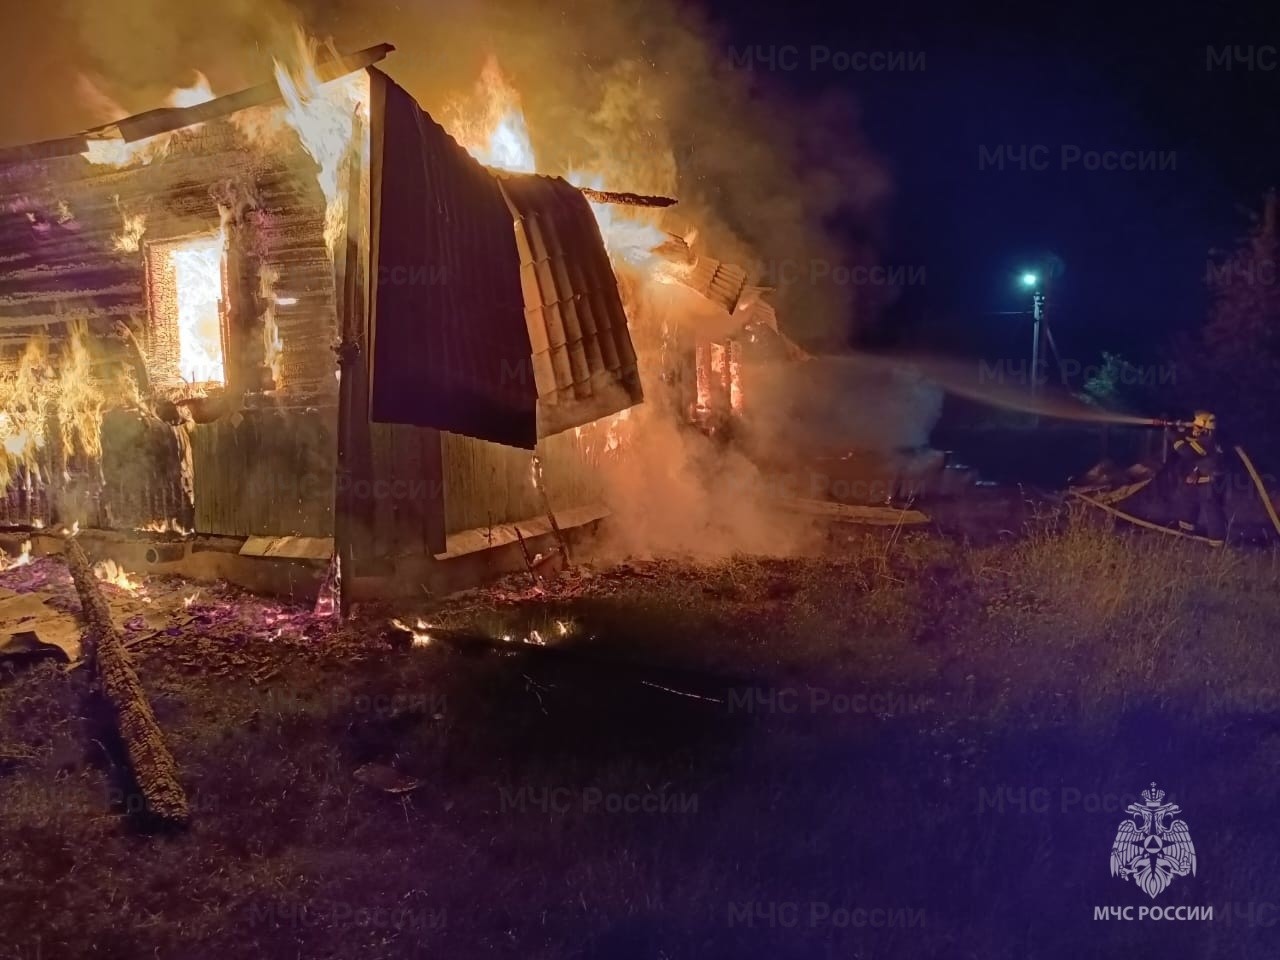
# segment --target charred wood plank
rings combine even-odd
[[[660,196],[635,194],[630,192],[606,191],[589,188],[579,187],[580,191],[588,200],[599,203],[604,203],[659,208],[669,207],[678,203],[677,199]]]

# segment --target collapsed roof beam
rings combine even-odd
[[[159,108],[69,137],[0,149],[0,162],[37,160],[82,154],[89,148],[88,140],[111,140],[133,142],[223,117],[250,107],[264,105],[282,98],[276,82],[269,82],[186,108]],[[326,82],[368,67],[379,62],[395,49],[391,44],[379,44],[351,54],[321,61],[315,68],[320,82]]]
[[[580,192],[589,200],[593,202],[659,208],[663,208],[675,205],[678,201],[673,198],[658,196],[642,195],[626,192],[605,191],[589,188],[579,187]]]

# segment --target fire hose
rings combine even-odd
[[[1270,495],[1261,477],[1251,459],[1240,445],[1232,447],[1243,464],[1264,507],[1275,532],[1280,536],[1280,517],[1277,513]],[[1164,533],[1207,542],[1208,538],[1169,528],[1141,519],[1079,492],[1074,492],[1077,498],[1089,504],[1137,525]],[[1146,422],[1152,426],[1182,428],[1191,427],[1190,422],[1155,419]]]
[[[1241,446],[1236,445],[1234,449],[1246,468],[1263,503],[1274,529],[1280,535],[1280,522],[1269,494],[1253,463]]]
[[[1151,521],[1147,521],[1121,510],[1109,504],[1104,503],[1078,491],[1072,491],[1072,495],[1082,501],[1126,521],[1141,527],[1165,534],[1208,543],[1214,542],[1207,537],[1202,536],[1160,525]]]

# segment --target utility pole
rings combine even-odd
[[[1033,300],[1033,335],[1029,381],[1029,391],[1034,396],[1038,390],[1038,369],[1040,360],[1042,329],[1045,319],[1045,296],[1042,289],[1040,276],[1033,272],[1026,272],[1021,275],[1021,284],[1032,292]]]
[[[1045,324],[1045,295],[1038,289],[1033,295],[1033,338],[1031,356],[1031,391],[1034,395],[1039,389],[1038,379],[1042,334],[1042,324]]]

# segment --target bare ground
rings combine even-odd
[[[98,723],[86,708],[87,672],[46,664],[0,670],[0,956],[20,958],[143,957],[883,957],[1273,956],[1280,910],[1280,839],[1276,834],[1280,723],[1278,559],[1274,552],[1218,552],[1153,536],[1118,535],[1091,518],[1049,516],[1018,537],[979,546],[928,534],[858,533],[821,559],[741,559],[710,566],[664,560],[577,571],[550,594],[533,594],[519,579],[399,615],[429,621],[431,642],[413,646],[376,610],[347,628],[228,591],[205,591],[188,607],[191,585],[153,581],[130,630],[140,671],[181,766],[197,816],[187,833],[155,835],[138,831]],[[1125,805],[1154,779],[1181,805],[1197,848],[1198,868],[1153,901],[1108,871],[1109,850]],[[1213,906],[1212,921],[1095,921],[1095,906]],[[70,591],[53,559],[0,575],[1,587]],[[356,778],[366,763],[391,768],[417,788],[395,794]],[[122,618],[141,601],[120,595]]]

